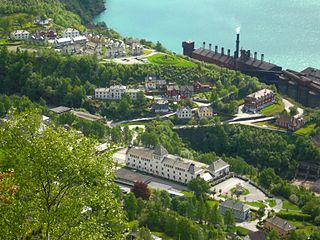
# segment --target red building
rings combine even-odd
[[[166,90],[166,97],[169,99],[178,99],[179,95],[179,86],[177,85],[167,85]]]
[[[53,29],[47,29],[43,30],[38,30],[35,35],[37,36],[35,37],[44,37],[50,39],[55,39],[57,36],[57,34],[55,30]]]
[[[261,109],[265,107],[274,103],[275,99],[275,95],[272,90],[267,89],[263,89],[249,95],[245,98],[245,101],[244,106],[245,110],[255,113]]]
[[[299,129],[304,126],[305,122],[306,121],[302,118],[304,117],[298,117],[294,116],[292,117],[286,114],[283,114],[279,116],[276,121],[276,125],[289,130],[290,131],[295,131]]]

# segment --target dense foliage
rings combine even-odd
[[[53,126],[44,126],[41,122],[41,116],[31,112],[27,112],[18,115],[11,113],[9,120],[1,123],[0,134],[0,149],[3,155],[0,159],[0,172],[4,172],[11,168],[8,181],[15,186],[14,191],[9,186],[8,191],[15,196],[7,201],[0,205],[0,239],[24,239],[28,238],[45,239],[121,239],[125,228],[123,214],[118,200],[115,193],[119,190],[113,182],[113,164],[107,155],[99,156],[95,154],[95,142],[80,135],[74,131],[69,131]],[[1,192],[7,189],[3,187],[3,177],[0,183]]]
[[[192,129],[187,129],[179,131],[180,135],[193,149],[204,152],[214,152],[219,155],[234,156],[239,156],[246,160],[246,162],[261,169],[268,167],[273,168],[277,173],[283,177],[289,178],[293,177],[298,162],[305,161],[320,162],[320,150],[308,138],[302,137],[297,137],[263,130],[254,128],[238,126],[224,125],[220,125],[212,128]]]
[[[130,65],[102,64],[92,57],[86,57],[64,56],[50,52],[43,51],[35,55],[29,54],[25,52],[16,54],[8,52],[4,47],[0,51],[0,93],[9,94],[19,94],[28,96],[32,101],[39,101],[40,97],[50,104],[77,107],[83,106],[91,112],[102,111],[95,103],[86,99],[86,95],[93,95],[95,87],[105,87],[115,83],[121,83],[125,85],[134,84],[139,84],[144,81],[145,76],[149,74],[153,74],[161,76],[169,81],[175,81],[179,84],[191,84],[195,81],[201,80],[205,82],[209,82],[216,87],[211,100],[216,102],[218,108],[224,109],[229,113],[235,110],[235,99],[241,98],[248,93],[254,91],[259,87],[259,83],[255,79],[230,70],[202,67],[199,62],[199,68],[178,67],[170,66],[160,66],[148,64],[144,65]],[[226,104],[220,99],[231,94]],[[106,113],[110,113],[110,108],[109,104],[106,108]],[[123,116],[127,115],[120,113]]]
[[[224,239],[224,221],[217,207],[217,203],[215,203],[211,206],[201,196],[198,200],[195,196],[185,197],[170,197],[166,191],[162,191],[160,192],[154,192],[149,201],[144,201],[140,198],[135,198],[134,194],[130,193],[124,197],[124,209],[126,210],[129,220],[138,219],[140,226],[145,226],[153,231],[162,232],[175,239],[184,239],[188,240],[195,239],[202,240],[206,239],[210,240],[217,239]],[[234,222],[234,218],[232,214],[229,219],[231,226]]]

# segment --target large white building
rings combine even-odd
[[[25,40],[29,39],[30,35],[30,33],[28,31],[24,30],[16,30],[12,32],[11,31],[10,37],[11,39],[20,40]]]
[[[152,149],[151,148],[135,147],[129,147],[126,153],[126,163],[127,167],[139,170],[147,173],[165,178],[174,181],[181,183],[186,184],[191,180],[196,177],[200,177],[208,181],[212,180],[216,178],[210,171],[210,166],[201,163],[195,164],[195,162],[173,155],[169,154],[163,146],[160,145]],[[219,160],[221,167],[223,162],[223,174],[229,173],[229,169],[230,165],[226,163],[222,160]],[[222,173],[215,173],[219,177],[223,175]]]
[[[120,85],[114,85],[109,88],[99,88],[95,89],[95,97],[96,99],[109,100],[121,100],[123,95],[124,94],[128,94],[134,101],[137,100],[138,93],[141,91],[137,89],[127,89],[126,86]]]
[[[76,29],[70,28],[65,29],[62,33],[62,38],[74,38],[80,36],[80,32]]]

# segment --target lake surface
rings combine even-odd
[[[219,46],[219,50],[223,46],[227,49],[235,50],[235,29],[241,26],[241,47],[255,51],[265,54],[265,60],[295,70],[302,70],[309,66],[320,68],[320,0],[314,0],[196,0],[107,0],[107,10],[95,19],[98,21],[103,21],[110,27],[119,32],[124,36],[132,36],[153,41],[159,41],[167,48],[178,53],[182,52],[181,44],[182,40],[195,40],[197,48],[201,46],[203,41]]]

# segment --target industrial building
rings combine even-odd
[[[236,50],[232,53],[230,49],[226,50],[223,46],[219,52],[219,47],[216,45],[214,49],[212,48],[212,44],[210,43],[208,48],[206,48],[206,44],[204,41],[201,48],[195,49],[195,41],[184,41],[182,44],[183,50],[183,54],[191,58],[210,63],[223,67],[239,71],[246,74],[256,77],[261,81],[267,83],[278,83],[279,79],[280,73],[281,75],[282,67],[276,65],[265,61],[263,53],[259,59],[256,51],[253,55],[250,50],[240,49],[240,32],[238,32],[236,39]]]
[[[320,107],[320,70],[313,68],[309,67],[301,72],[297,72],[292,70],[287,70],[283,72],[280,78],[278,85],[280,93],[286,95],[305,106],[313,108]]]

